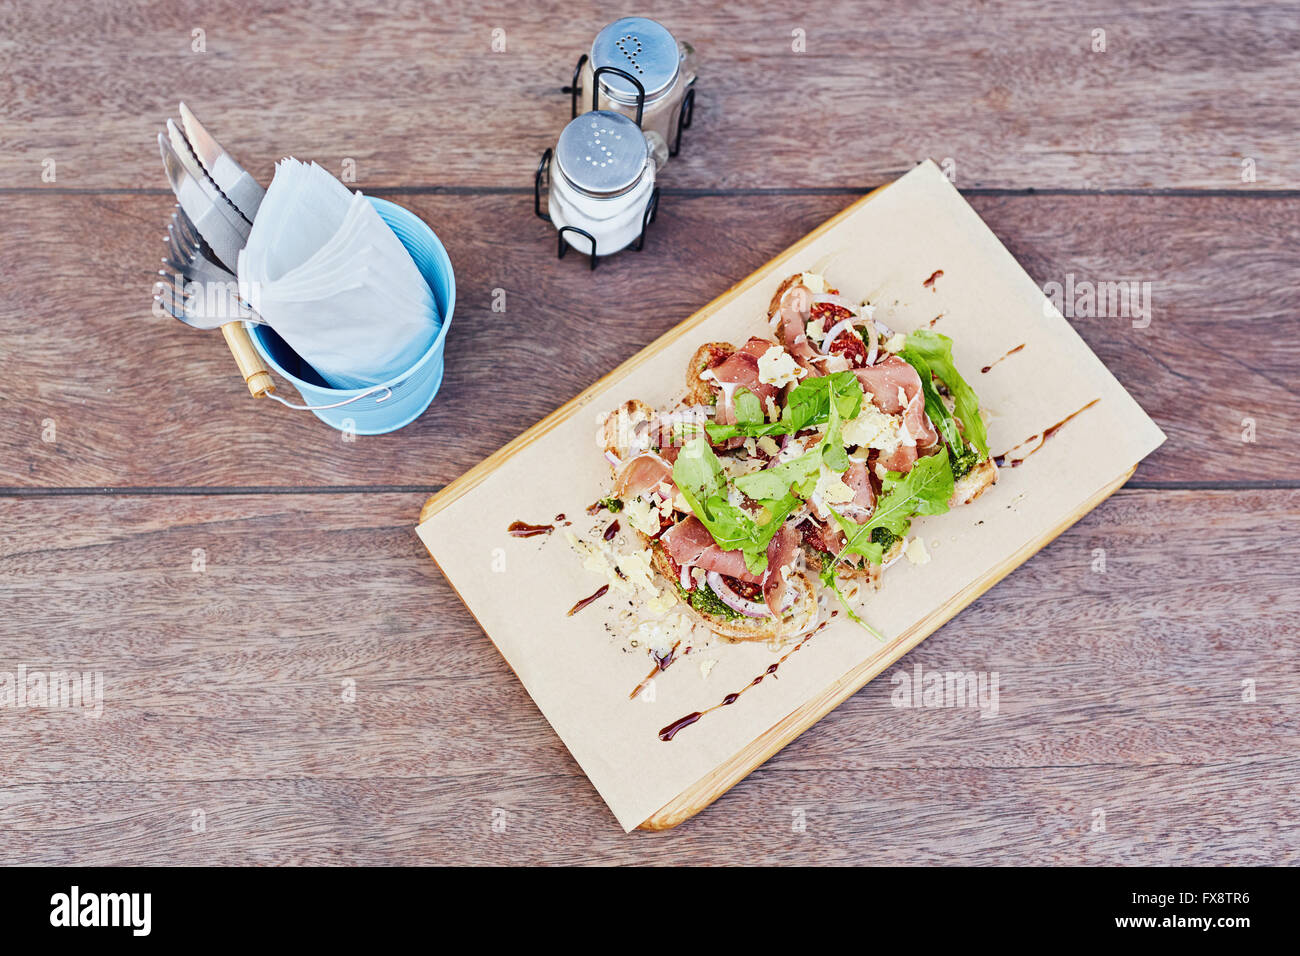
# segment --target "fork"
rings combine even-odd
[[[203,291],[202,301],[198,301],[197,290],[177,289],[174,284],[161,281],[155,283],[154,301],[177,320],[193,328],[208,330],[219,327],[239,367],[251,394],[255,397],[271,395],[275,390],[274,382],[254,347],[242,321],[265,324],[261,316],[238,297],[236,276],[217,261],[188,216],[177,206],[168,227],[168,235],[164,238],[169,255],[160,260],[191,285],[198,285]],[[216,304],[208,290],[214,285],[225,285],[224,298]],[[238,306],[238,317],[231,319],[232,306]],[[169,277],[167,270],[159,269],[160,277]],[[215,304],[216,308],[209,310],[207,304]]]

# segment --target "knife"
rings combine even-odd
[[[234,207],[206,177],[189,151],[182,134],[169,119],[167,135],[159,134],[158,139],[166,174],[180,206],[194,228],[220,263],[233,273],[237,272],[238,253],[245,246],[251,226]],[[249,334],[241,321],[233,320],[222,325],[221,330],[251,394],[256,398],[274,392],[274,383],[252,344]],[[170,140],[178,138],[185,155],[178,151]]]
[[[182,102],[179,107],[185,136],[202,166],[214,183],[230,201],[247,221],[252,222],[266,192],[255,179],[217,143],[186,105]]]
[[[168,120],[166,126],[169,141],[187,172],[198,181],[205,194],[214,204],[223,216],[246,241],[251,229],[251,223],[218,188],[200,162],[191,145],[173,121]]]
[[[195,166],[196,161],[191,158],[189,165],[165,135],[159,134],[159,146],[168,179],[180,205],[220,262],[233,272],[237,270],[238,252],[246,245],[248,225]],[[238,227],[232,220],[239,220],[243,228]],[[169,122],[169,131],[176,128]]]

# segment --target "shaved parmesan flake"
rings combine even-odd
[[[643,550],[622,555],[615,556],[618,569],[632,586],[646,592],[652,596],[657,596],[659,590],[653,582],[653,573],[651,563],[651,553],[648,548]]]
[[[660,519],[658,505],[654,505],[639,496],[624,503],[624,513],[630,525],[636,530],[648,536],[652,536],[658,533],[660,529]]]
[[[879,449],[888,453],[893,451],[900,442],[899,431],[901,419],[886,414],[870,402],[864,402],[857,416],[844,424],[842,431],[845,446],[860,446]]]
[[[758,360],[759,383],[782,387],[795,384],[806,373],[780,345],[772,345]]]
[[[625,594],[633,594],[639,589],[649,594],[652,599],[659,597],[659,590],[653,582],[653,574],[650,561],[651,553],[649,549],[618,555],[602,544],[598,545],[581,540],[572,531],[566,531],[566,538],[571,547],[583,558],[583,567],[590,572],[603,576],[610,588]]]
[[[812,496],[819,499],[829,505],[838,505],[852,501],[854,497],[854,491],[845,483],[840,475],[822,464],[817,484]]]
[[[819,274],[805,272],[801,274],[800,282],[810,290],[813,294],[822,294],[826,292],[827,286],[824,277]]]
[[[662,589],[656,596],[649,599],[646,603],[647,608],[653,613],[658,614],[666,614],[673,606],[677,605],[678,600],[675,593],[669,589]]]

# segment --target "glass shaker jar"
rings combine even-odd
[[[611,111],[593,111],[572,119],[560,135],[549,166],[548,216],[564,241],[581,252],[591,254],[593,269],[596,256],[608,255],[641,240],[645,226],[653,216],[657,195],[655,188],[656,168],[648,138],[631,118]]]
[[[626,17],[612,22],[600,31],[593,42],[590,54],[580,66],[575,88],[582,90],[580,109],[611,110],[637,120],[638,101],[644,96],[639,123],[649,136],[659,166],[678,151],[683,116],[687,126],[693,106],[693,85],[696,78],[694,51],[689,45],[680,42],[660,23],[645,17]],[[692,98],[682,110],[688,95]]]

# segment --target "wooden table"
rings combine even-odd
[[[569,115],[560,87],[608,8],[594,3],[437,6],[397,0],[372,13],[349,3],[42,4],[5,0],[0,9],[0,669],[102,671],[105,707],[99,720],[52,709],[0,709],[0,862],[120,863],[655,862],[1294,863],[1300,856],[1300,669],[1296,662],[1300,528],[1300,325],[1299,11],[1287,3],[887,4],[753,2],[716,9],[666,2],[649,11],[698,47],[702,68],[694,126],[664,175],[660,216],[645,248],[588,270],[578,257],[555,261],[553,233],[531,211],[532,170]],[[1152,321],[1077,317],[1075,327],[1170,437],[1121,491],[899,663],[1000,673],[1002,714],[891,708],[889,679],[868,686],[705,813],[671,833],[625,835],[419,545],[411,527],[429,495],[839,209],[928,156],[949,164],[959,188],[1037,281],[1150,281]],[[280,155],[316,160],[338,175],[353,160],[358,189],[402,203],[430,222],[450,249],[460,289],[442,391],[429,413],[396,435],[350,441],[310,417],[249,399],[221,340],[150,316],[149,288],[171,204],[153,138],[182,98],[265,184]]]

